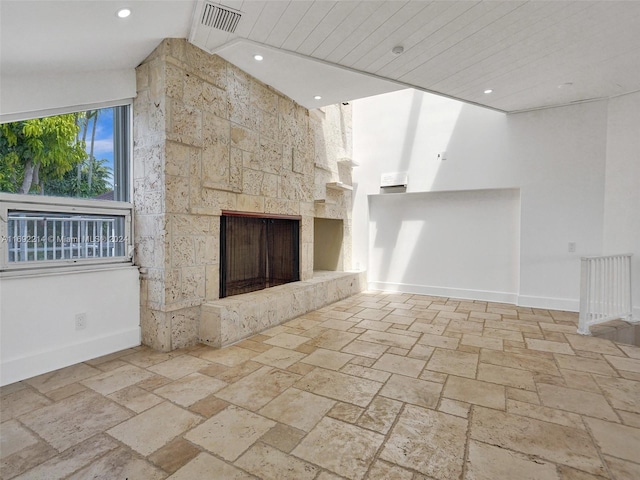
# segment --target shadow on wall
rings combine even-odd
[[[363,99],[358,116],[358,154],[370,167],[359,173],[361,184],[374,199],[370,199],[371,217],[369,243],[362,242],[357,246],[366,253],[371,282],[408,282],[410,275],[401,275],[397,269],[414,267],[413,258],[422,258],[431,247],[430,239],[448,238],[449,242],[432,255],[455,262],[463,252],[459,238],[491,238],[491,232],[481,226],[460,230],[454,216],[437,228],[433,222],[434,210],[425,206],[417,215],[398,207],[395,217],[386,218],[382,233],[372,219],[380,213],[375,210],[380,173],[408,170],[408,187],[406,197],[421,192],[458,192],[484,190],[516,189],[520,191],[519,228],[514,232],[510,247],[519,250],[517,292],[516,302],[523,305],[569,310],[576,309],[579,292],[579,256],[602,251],[602,237],[606,171],[607,119],[606,102],[595,102],[507,115],[478,107],[411,91],[401,91],[369,100]],[[482,256],[471,259],[465,270],[475,275]],[[449,270],[447,266],[433,285],[441,285]],[[420,217],[425,222],[419,229],[411,225]],[[576,252],[568,251],[567,243],[578,243]],[[424,96],[421,110],[417,108],[419,96]],[[446,160],[437,159],[440,152],[446,152]],[[358,205],[361,211],[367,211],[363,200]],[[414,200],[418,209],[424,199]],[[426,269],[421,277],[428,278]]]
[[[461,296],[514,301],[518,291],[519,278],[520,198],[519,189],[496,189],[496,179],[483,160],[486,156],[495,157],[498,164],[504,156],[503,143],[490,141],[497,128],[492,122],[505,122],[504,115],[496,113],[487,120],[487,111],[447,99],[426,97],[422,92],[414,91],[404,119],[398,119],[397,124],[406,124],[396,171],[409,173],[408,194],[394,195],[390,189],[383,189],[383,195],[369,196],[370,234],[369,279],[384,288],[437,294],[436,289],[454,290]],[[514,186],[507,181],[501,187]]]
[[[456,292],[456,296],[508,301],[518,292],[519,266],[519,222],[520,198],[518,189],[502,189],[459,192],[425,192],[400,195],[378,195],[369,197],[371,247],[369,263],[370,281],[386,289],[396,288],[417,293],[444,294],[434,289],[446,289]]]
[[[397,168],[397,172],[405,172],[409,170],[416,140],[423,102],[424,96],[421,92],[414,90],[406,123],[407,127],[404,134],[399,164]],[[402,217],[394,217],[391,224],[385,227],[383,231],[378,231],[375,237],[374,248],[381,248],[385,245],[392,249],[383,256],[379,272],[380,278],[388,278],[393,260],[392,253],[397,246],[398,238],[402,224]],[[380,189],[380,193],[385,194],[404,193],[407,188],[399,187]],[[369,201],[368,212],[372,211],[371,201]],[[410,247],[404,244],[403,249]],[[410,248],[412,252],[415,245]],[[403,123],[399,119],[398,123]]]
[[[399,165],[398,166],[398,172],[405,172],[409,170],[416,142],[419,122],[421,114],[424,96],[421,92],[414,90],[410,108],[408,116],[407,127],[404,135]]]
[[[392,128],[396,125],[406,125],[402,139],[402,144],[399,161],[396,167],[396,172],[409,172],[410,191],[425,191],[430,190],[431,184],[421,182],[417,179],[434,179],[437,175],[441,162],[429,162],[419,158],[424,150],[432,152],[435,158],[435,151],[446,151],[456,126],[461,109],[456,107],[463,104],[445,99],[435,110],[433,116],[423,114],[425,94],[413,89],[411,99],[406,118],[394,118]],[[403,230],[415,233],[415,225],[411,226],[405,223],[403,212],[397,212],[400,214],[387,220],[391,223],[385,226],[384,231],[376,231],[372,248],[383,249],[387,246],[388,250],[384,252],[378,270],[379,278],[389,278],[392,268],[397,278],[398,268],[402,268],[397,258],[393,259],[396,248],[401,248],[403,252],[411,252],[407,257],[407,263],[413,255],[414,250],[420,245],[418,238],[424,238],[426,231],[408,241],[404,240],[404,245],[398,245],[399,237]],[[407,187],[393,187],[391,188],[380,188],[380,194],[406,193]],[[433,138],[437,139],[433,146],[425,145],[425,141],[429,142]],[[425,129],[428,135],[419,135],[420,129]],[[372,205],[370,200],[368,211],[372,212]]]
[[[506,130],[506,114],[490,111],[479,107],[456,102],[452,104],[443,103],[441,111],[436,116],[441,119],[435,125],[433,119],[425,126],[427,134],[435,137],[432,141],[440,148],[436,150],[425,148],[427,158],[421,159],[421,163],[427,166],[423,182],[417,189],[421,191],[440,191],[503,188],[515,187],[513,166],[504,161],[507,157],[504,134]]]

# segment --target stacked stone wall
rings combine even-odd
[[[143,343],[165,352],[197,343],[201,304],[219,299],[219,246],[220,215],[223,210],[301,216],[301,281],[313,277],[313,217],[343,219],[345,227],[345,244],[350,245],[351,192],[326,190],[326,183],[342,181],[350,175],[338,161],[350,156],[351,114],[349,105],[331,106],[311,112],[219,57],[203,51],[181,39],[165,39],[137,69],[137,97],[134,102],[134,190],[136,261],[142,268],[141,320]]]

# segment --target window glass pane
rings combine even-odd
[[[116,215],[93,215],[62,213],[11,211],[8,216],[7,231],[7,247],[9,263],[80,259],[87,258],[112,258],[125,256],[126,239],[124,235],[125,217]]]
[[[128,167],[128,106],[121,106],[81,111],[73,113],[0,124],[0,192],[108,200],[127,200],[126,171]]]

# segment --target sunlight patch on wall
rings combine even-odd
[[[417,137],[415,152],[419,152],[421,156],[426,154],[426,158],[418,158],[412,157],[411,165],[416,170],[412,172],[412,177],[421,179],[419,190],[431,190],[439,170],[447,160],[448,156],[438,158],[442,153],[447,152],[464,103],[458,101],[433,95],[423,94],[425,96],[417,127],[417,132],[427,132],[429,135]],[[409,191],[417,191],[410,184]]]
[[[369,275],[371,279],[394,279],[399,282],[403,279],[413,257],[412,253],[418,246],[418,241],[425,233],[427,222],[423,219],[402,219],[400,215],[387,219],[383,222],[372,221],[370,225],[370,236],[371,242],[369,264],[370,268]],[[378,225],[383,225],[380,229]]]

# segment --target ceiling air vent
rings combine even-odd
[[[230,9],[226,7],[206,3],[205,6],[202,17],[201,22],[204,26],[215,28],[230,33],[234,33],[241,17],[241,13]]]

